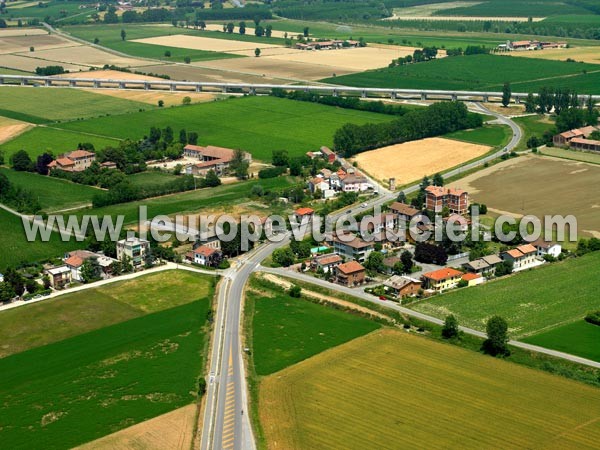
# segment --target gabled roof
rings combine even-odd
[[[512,249],[505,252],[503,253],[507,254],[513,258],[516,259],[520,258],[524,256],[522,252],[521,252],[517,249]]]
[[[298,208],[295,212],[296,215],[301,216],[310,215],[314,214],[314,210],[312,208],[304,207],[300,207],[302,208]]]
[[[71,256],[64,261],[66,265],[71,267],[78,268],[82,266],[84,261],[81,257],[77,256]]]
[[[461,276],[461,279],[468,281],[474,280],[482,277],[481,276],[481,275],[473,273],[466,273]]]
[[[502,260],[498,255],[492,254],[494,255],[487,255],[482,257],[481,259],[482,259],[488,264],[491,266],[492,265],[498,264],[502,262]]]
[[[531,245],[537,248],[542,248],[547,249],[553,246],[558,245],[556,242],[550,241],[546,241],[540,238],[535,241],[531,242]]]
[[[65,152],[65,156],[71,159],[78,158],[82,158],[95,156],[95,153],[84,150],[79,149],[77,150],[66,153]]]
[[[325,265],[338,263],[342,261],[342,259],[339,255],[335,254],[330,254],[326,255],[323,255],[319,257],[316,258],[317,263],[321,265]]]
[[[416,215],[419,214],[419,210],[409,205],[399,202],[394,202],[390,207],[391,210],[399,214],[408,215],[406,216],[411,216],[411,217]]]
[[[209,257],[214,254],[219,252],[219,250],[215,248],[204,245],[200,246],[194,250],[194,254],[196,254],[201,255],[205,257]]]
[[[431,194],[437,197],[448,195],[453,195],[458,196],[462,195],[466,193],[466,191],[456,188],[447,188],[440,186],[427,186],[426,191]]]
[[[443,268],[435,271],[429,272],[422,275],[424,277],[436,281],[441,281],[457,277],[462,275],[462,272],[452,268]]]
[[[485,260],[481,259],[476,259],[465,264],[465,266],[467,266],[475,270],[481,270],[485,269],[489,267],[489,265]]]
[[[384,286],[390,287],[396,289],[400,289],[412,283],[421,284],[421,281],[410,277],[404,276],[394,275],[384,282]]]
[[[352,261],[339,265],[335,268],[339,271],[347,275],[358,272],[364,271],[365,269],[361,264],[356,261]]]
[[[354,234],[354,238],[351,240],[342,240],[337,236],[336,235],[333,239],[334,241],[347,246],[357,249],[372,246],[374,245],[374,242],[368,242],[359,237],[355,235]]]
[[[529,244],[524,244],[517,247],[517,250],[524,254],[534,253],[537,251],[535,247],[533,245]]]

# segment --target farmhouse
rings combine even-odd
[[[325,146],[320,147],[320,151],[324,158],[327,159],[328,163],[332,164],[336,159],[336,155],[334,151],[329,148]]]
[[[316,256],[311,262],[311,267],[315,270],[321,269],[323,272],[327,273],[335,268],[335,267],[343,262],[343,259],[339,255],[335,254],[325,254],[327,255]]]
[[[213,267],[218,266],[221,262],[223,258],[223,254],[219,249],[205,245],[201,245],[195,249],[187,254],[186,258],[193,263],[205,266],[209,266]]]
[[[514,271],[524,270],[538,265],[536,258],[537,254],[537,250],[532,244],[524,244],[513,249],[506,251],[501,254],[503,260],[512,262]]]
[[[133,237],[134,238],[129,238],[118,241],[116,247],[117,259],[121,261],[125,257],[130,259],[134,267],[138,267],[143,264],[145,255],[149,252],[150,246],[150,242],[144,239]]]
[[[341,190],[344,192],[362,192],[367,190],[372,187],[367,178],[359,174],[349,174],[342,178],[341,179]]]
[[[447,207],[451,213],[459,214],[462,215],[467,213],[468,205],[468,193],[464,190],[453,188],[446,188],[439,186],[429,186],[425,189],[426,193],[426,209],[440,214],[445,207]]]
[[[48,164],[48,168],[51,170],[60,170],[72,172],[78,172],[83,171],[90,167],[96,159],[95,153],[84,150],[76,150],[61,155],[55,160]]]
[[[574,139],[587,139],[593,132],[599,130],[595,127],[589,126],[579,128],[566,131],[553,136],[553,142],[555,146],[559,146],[564,147],[571,145],[571,141]]]
[[[366,270],[359,262],[355,261],[351,261],[346,263],[337,265],[335,268],[336,279],[338,283],[348,286],[355,286],[364,282]]]
[[[183,154],[186,157],[196,159],[201,162],[187,166],[185,170],[187,175],[204,176],[209,170],[213,170],[217,175],[221,175],[228,170],[235,155],[235,150],[221,147],[211,146],[198,146],[189,144],[184,147]],[[243,160],[249,163],[253,160],[249,153],[243,152]]]
[[[600,152],[600,140],[596,140],[581,138],[573,138],[570,142],[570,146],[572,149],[579,150],[596,151]]]
[[[387,289],[391,293],[398,298],[408,297],[412,297],[416,296],[421,288],[421,281],[407,276],[402,276],[394,275],[384,282],[383,284]]]
[[[308,188],[312,195],[313,194],[319,190],[323,192],[330,189],[330,186],[328,181],[327,181],[323,178],[319,177],[315,177],[308,181]]]
[[[428,272],[422,275],[422,278],[425,288],[441,292],[452,288],[456,287],[460,280],[463,273],[453,268],[443,268],[432,272]]]

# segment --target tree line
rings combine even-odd
[[[381,101],[362,101],[357,97],[347,97],[328,95],[321,95],[314,93],[299,91],[286,91],[281,88],[274,88],[271,93],[272,97],[285,98],[293,100],[317,103],[347,109],[351,109],[400,116],[406,114],[407,108],[400,105],[387,104]]]
[[[35,195],[30,191],[22,188],[11,183],[5,174],[0,173],[0,202],[22,213],[28,213],[33,214],[39,212],[41,209],[41,205]]]
[[[359,125],[349,123],[344,125],[334,133],[334,149],[346,157],[350,157],[360,152],[388,145],[440,135],[463,129],[476,128],[482,126],[483,122],[481,115],[468,112],[463,102],[439,102],[424,108],[409,111],[401,117],[390,122],[376,124],[370,123]]]

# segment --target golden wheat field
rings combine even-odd
[[[471,448],[475,449],[496,448],[597,448],[600,437],[600,390],[589,386],[446,344],[394,330],[382,330],[352,341],[269,376],[262,381],[259,396],[259,413],[268,447],[275,449],[320,449]]]

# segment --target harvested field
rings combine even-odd
[[[178,450],[189,449],[191,445],[196,411],[196,405],[191,404],[122,430],[75,448],[79,450],[126,450],[134,448],[148,450]]]
[[[262,48],[280,47],[273,44],[266,44],[250,42],[210,38],[185,35],[173,35],[169,36],[164,36],[149,38],[137,39],[131,42],[182,48],[197,50],[203,50],[221,52],[229,52],[243,50],[253,50],[256,48]]]
[[[330,77],[334,74],[339,75],[351,74],[357,71],[329,65],[309,64],[299,62],[282,60],[275,57],[254,57],[250,58],[226,59],[202,63],[202,66],[225,71],[224,76],[227,78],[236,72],[242,72],[259,77],[267,75],[273,78],[283,78],[289,80],[318,80],[326,77]],[[267,78],[261,78],[261,82],[265,82]]]
[[[502,55],[510,56],[552,60],[566,60],[569,58],[579,62],[583,62],[595,64],[600,64],[600,47],[596,46],[592,46],[590,47],[580,47],[556,49],[547,49],[539,51],[524,51],[503,53]]]
[[[396,330],[383,330],[349,342],[265,378],[260,384],[259,413],[268,449],[338,448],[351,449],[380,448],[497,448],[595,448],[600,438],[600,391],[596,388],[449,345]]]
[[[40,34],[13,36],[5,36],[0,33],[0,54],[14,53],[19,52],[27,52],[33,54],[41,50],[67,47],[80,46],[60,36],[44,34]],[[32,45],[36,51],[32,53],[28,51]]]
[[[222,32],[223,28],[221,24],[211,23],[213,24],[206,24],[206,30],[211,31],[218,31]],[[286,32],[278,30],[272,30],[272,38],[286,38]],[[291,38],[292,36],[296,36],[303,33],[303,31],[300,27],[297,32],[287,32],[287,36]],[[251,27],[246,27],[246,35],[255,36],[255,28]],[[238,23],[235,24],[234,34],[239,34],[239,30]]]
[[[32,127],[33,125],[28,123],[3,117],[0,116],[0,143],[5,142],[17,136]]]
[[[494,112],[509,116],[521,115],[525,113],[525,108],[524,104],[518,104],[512,103],[505,107],[498,103],[485,103],[484,106],[488,109]]]
[[[578,234],[583,235],[600,237],[600,202],[595,195],[581,195],[582,192],[589,192],[590,187],[600,185],[600,166],[576,161],[572,161],[544,156],[527,155],[503,162],[477,172],[450,184],[468,190],[472,201],[488,204],[488,211],[498,214],[507,213],[519,217],[529,213],[542,219],[546,215],[576,215],[578,226]]]
[[[174,80],[188,81],[221,82],[230,82],[234,83],[238,82],[247,83],[268,83],[278,81],[274,76],[263,77],[262,74],[236,73],[229,70],[225,70],[205,67],[206,63],[201,63],[202,67],[198,67],[193,64],[187,65],[157,65],[141,67],[135,67],[131,69],[167,75]],[[250,58],[243,58],[245,60]]]
[[[489,151],[490,147],[482,145],[468,143],[437,137],[403,143],[361,153],[352,159],[370,175],[384,182],[395,176],[397,185],[401,186],[419,179],[426,175],[430,176],[436,173],[441,172],[483,155]]]
[[[149,104],[156,105],[159,100],[163,100],[166,107],[171,106],[181,105],[184,97],[190,97],[193,103],[200,103],[214,100],[218,94],[189,92],[189,93],[165,91],[167,92],[145,91],[126,90],[116,89],[89,89],[95,94],[100,94]]]
[[[57,77],[76,78],[91,78],[106,79],[135,80],[162,80],[161,78],[120,71],[112,70],[95,70],[91,71],[72,73],[57,75]],[[96,89],[94,92],[98,92]]]
[[[39,51],[32,53],[21,53],[20,55],[10,54],[5,54],[1,56],[2,64],[3,66],[28,72],[35,72],[36,67],[44,67],[50,65],[56,65],[58,61],[50,61],[45,59],[41,59],[37,57],[29,56],[32,55],[41,56]],[[65,70],[73,71],[88,70],[89,66],[64,62],[60,62],[60,65],[64,67]]]
[[[121,67],[140,66],[148,63],[144,60],[120,56],[87,46],[81,45],[64,48],[57,48],[39,51],[34,52],[37,57],[46,60],[45,65],[49,65],[55,63],[60,63],[62,65],[76,61],[79,65],[101,67],[106,64],[119,66]],[[19,54],[22,56],[30,56],[29,52]]]
[[[5,39],[6,37],[21,36],[48,35],[48,32],[46,30],[39,28],[5,28],[0,30],[0,39]]]

